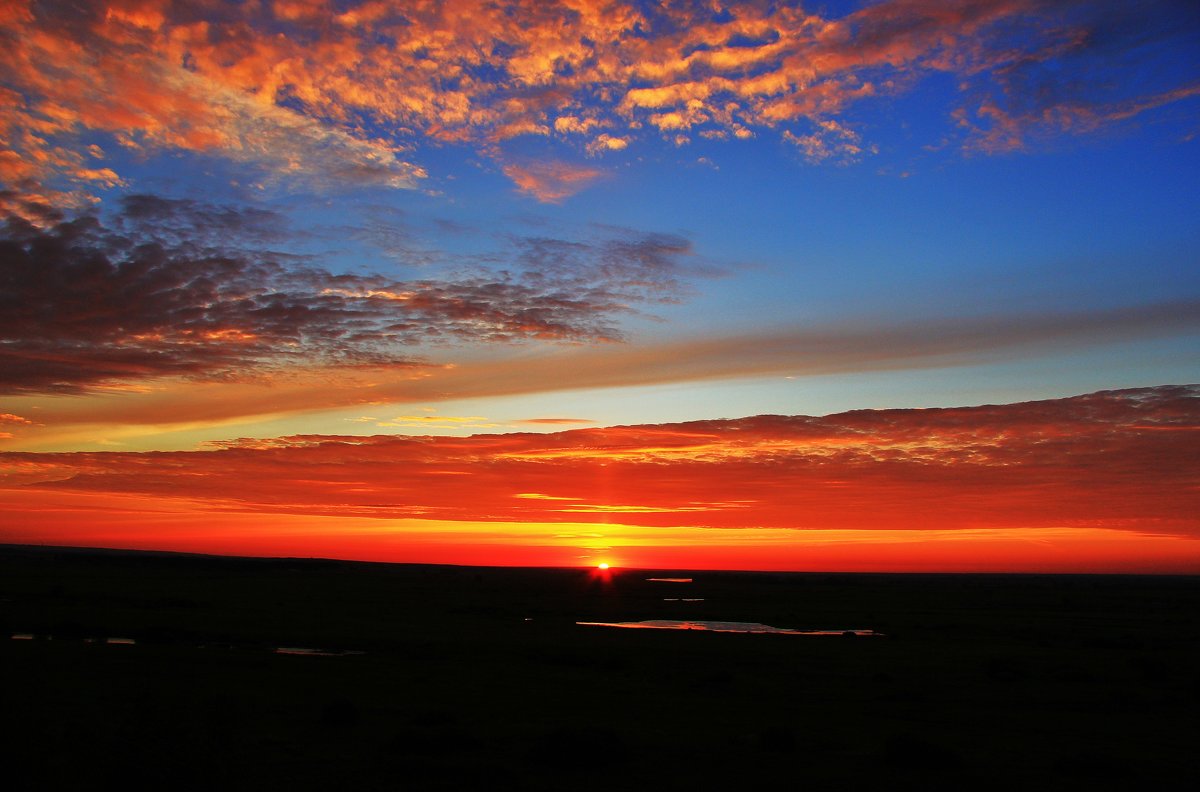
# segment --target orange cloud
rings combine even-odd
[[[495,4],[445,0],[395,6],[377,1],[230,4],[203,8],[160,0],[125,0],[81,6],[14,0],[0,17],[0,74],[6,87],[0,115],[0,171],[10,187],[60,202],[73,194],[50,186],[58,177],[73,180],[85,191],[96,181],[114,185],[123,177],[101,163],[86,164],[75,133],[93,131],[109,134],[118,145],[139,150],[182,149],[226,157],[278,177],[412,187],[425,173],[404,154],[420,138],[471,142],[492,153],[499,141],[525,134],[589,135],[604,127],[610,143],[583,142],[593,150],[614,149],[648,127],[673,140],[682,130],[743,135],[775,126],[802,140],[872,95],[899,93],[933,71],[954,74],[982,126],[966,144],[984,152],[1018,148],[1029,131],[1086,132],[1192,96],[1189,86],[1156,86],[1151,93],[1121,74],[1121,57],[1146,50],[1148,37],[1195,35],[1194,21],[1176,5],[1158,2],[1137,18],[1114,20],[1107,4],[1054,5],[1030,0],[887,0],[835,19],[785,4],[735,4],[716,17],[704,4],[579,3],[524,0]],[[511,164],[504,169],[521,190],[545,200],[563,200],[594,179],[578,167],[557,174]],[[1072,94],[1038,107],[1039,95]],[[1060,74],[1053,91],[1046,91],[1047,75]],[[22,202],[8,200],[6,210],[22,209]],[[1036,81],[1025,75],[1045,63]]]
[[[218,450],[163,453],[0,454],[0,505],[27,518],[7,520],[0,541],[55,541],[51,522],[94,545],[110,540],[114,523],[130,516],[68,505],[108,499],[133,513],[151,541],[156,514],[173,509],[191,514],[183,539],[239,550],[254,535],[271,548],[266,527],[237,538],[222,526],[249,523],[313,532],[310,539],[334,554],[405,544],[415,554],[426,541],[457,542],[468,556],[482,545],[524,546],[532,535],[576,544],[580,533],[601,534],[587,541],[617,548],[657,547],[657,558],[669,560],[668,547],[712,546],[763,557],[764,552],[837,546],[846,559],[870,565],[864,545],[906,546],[910,561],[948,568],[990,567],[974,555],[994,545],[1006,547],[1008,569],[1024,554],[1026,570],[1083,561],[1060,557],[1054,546],[1082,548],[1098,542],[1087,555],[1116,547],[1166,560],[1165,549],[1200,540],[1200,478],[1193,452],[1200,425],[1200,385],[1098,393],[1053,401],[953,409],[859,411],[823,417],[772,416],[666,425],[585,429],[549,434],[478,435],[464,438],[407,436],[351,437],[308,436],[228,443]],[[164,528],[160,541],[177,546]],[[338,534],[354,524],[352,537]]]
[[[554,522],[564,508],[638,515],[634,522],[651,526],[680,524],[672,514],[689,513],[683,524],[731,527],[841,528],[920,527],[944,529],[1088,525],[1200,535],[1193,447],[1200,424],[1200,386],[1179,386],[1102,393],[1056,401],[957,409],[859,411],[821,418],[770,416],[669,425],[582,429],[550,434],[477,435],[470,437],[298,437],[219,444],[222,450],[162,453],[3,454],[0,460],[20,484],[73,490],[177,495],[236,502],[249,509],[317,514],[350,513],[391,518],[437,515],[440,519]],[[444,473],[470,474],[470,497],[463,497],[462,483]],[[577,502],[569,507],[541,503],[565,498]]]
[[[605,175],[604,171],[594,168],[556,161],[533,161],[520,164],[510,163],[503,166],[504,174],[510,178],[521,192],[528,194],[543,202],[556,203],[577,193]]]
[[[797,146],[809,162],[818,163],[832,160],[844,163],[856,161],[863,152],[860,134],[832,120],[816,122],[813,134],[796,136],[789,131],[784,132],[784,140]]]
[[[586,117],[582,118],[571,115],[563,115],[555,119],[554,124],[555,131],[566,134],[586,134],[596,127],[603,123],[596,119]]]
[[[629,141],[625,138],[613,136],[603,133],[587,144],[586,151],[592,155],[597,155],[607,151],[619,151],[625,149]]]

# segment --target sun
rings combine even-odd
[[[608,570],[611,566],[606,562],[602,562],[597,565],[597,569],[604,570]]]

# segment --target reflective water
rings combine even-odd
[[[686,630],[740,633],[760,633],[814,636],[854,636],[873,637],[883,635],[869,629],[825,630],[800,630],[785,628],[779,628],[760,623],[746,622],[695,620],[676,620],[660,619],[631,622],[576,622],[577,625],[622,628],[672,630]]]
[[[83,643],[101,643],[113,645],[136,645],[136,640],[132,638],[120,637],[109,637],[105,638],[85,638],[81,639]],[[40,636],[30,633],[18,633],[10,635],[12,640],[38,640]],[[54,636],[50,635],[42,635],[40,638],[44,640],[54,640]]]
[[[328,657],[362,655],[366,652],[353,650],[335,651],[302,647],[278,647],[274,649],[274,653],[288,655],[313,656],[324,656]]]
[[[274,647],[271,651],[276,654],[316,656],[351,656],[367,654],[363,651],[353,650],[331,650],[303,647]],[[138,641],[134,638],[124,637],[107,637],[105,638],[88,638],[76,639],[88,644],[121,645],[137,645]],[[218,644],[196,644],[192,648],[199,649],[250,650],[261,651],[261,645]],[[10,636],[11,640],[33,641],[38,640],[53,640],[53,636],[28,633],[17,633]]]

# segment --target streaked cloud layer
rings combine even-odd
[[[1125,543],[1111,531],[1133,537],[1200,541],[1200,477],[1194,455],[1200,424],[1200,388],[1193,386],[1109,392],[1052,401],[953,409],[859,411],[823,417],[771,416],[677,424],[581,429],[549,434],[489,434],[464,438],[307,436],[225,443],[213,450],[167,453],[0,454],[4,501],[29,510],[36,525],[81,494],[116,496],[143,521],[157,510],[209,513],[211,525],[193,524],[177,536],[161,534],[165,547],[220,544],[226,514],[255,514],[264,527],[277,524],[285,541],[298,516],[334,518],[316,537],[329,552],[370,554],[362,519],[378,521],[370,533],[389,552],[430,541],[429,531],[442,543],[474,545],[490,522],[498,529],[488,541],[514,550],[553,536],[580,552],[613,550],[605,536],[643,548],[665,548],[685,537],[703,543],[704,530],[721,537],[721,545],[769,567],[767,552],[791,541],[796,548],[830,541],[859,546],[844,553],[869,569],[873,543],[906,541],[897,532],[912,531],[911,540],[959,547],[956,563],[990,568],[957,541],[981,531],[995,541],[1029,542],[1031,537]],[[1,538],[28,540],[27,529],[12,525]],[[1035,566],[1044,563],[1036,542],[1026,550]],[[1194,549],[1171,569],[1200,561]],[[357,528],[342,537],[343,521],[354,518]],[[73,530],[88,533],[84,513]]]
[[[169,453],[6,454],[2,458],[9,485],[213,499],[258,511],[364,515],[386,518],[429,516],[452,520],[551,523],[579,514],[617,515],[631,524],[820,529],[1061,527],[1087,525],[1200,536],[1194,452],[1200,425],[1200,388],[1180,386],[1104,393],[1054,401],[955,409],[857,411],[822,418],[771,416],[662,425],[578,429],[548,434],[486,434],[464,438],[417,436],[307,436],[222,443],[218,450]]]
[[[502,397],[560,393],[587,388],[617,389],[666,384],[696,384],[769,376],[808,377],[985,365],[1052,351],[1072,355],[1107,343],[1160,337],[1197,330],[1200,304],[1173,302],[1118,310],[1064,314],[1003,316],[893,325],[780,328],[777,332],[634,344],[564,345],[534,354],[520,348],[494,351],[489,357],[455,365],[397,359],[371,362],[363,345],[347,341],[350,351],[330,366],[286,366],[291,358],[305,355],[291,347],[263,352],[249,339],[239,360],[226,337],[185,339],[179,352],[168,344],[153,358],[155,370],[117,371],[104,358],[106,347],[71,343],[53,359],[76,356],[55,387],[66,393],[82,386],[84,377],[114,376],[107,388],[94,379],[95,393],[89,400],[24,398],[24,402],[35,406],[42,425],[13,427],[13,434],[39,444],[103,431],[116,436],[145,427],[183,427],[202,422],[244,422],[258,417],[318,413],[352,407],[376,409],[379,404],[425,404],[447,399],[487,400]],[[35,388],[29,381],[52,369],[23,344],[12,343],[7,386],[15,393]],[[201,379],[169,377],[169,367],[192,359],[207,372]],[[314,359],[320,349],[320,341],[306,345],[308,359]],[[553,427],[545,418],[533,426]],[[736,403],[720,409],[738,411]],[[237,364],[237,372],[220,368]]]

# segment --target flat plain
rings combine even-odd
[[[802,787],[1087,788],[1170,788],[1196,776],[1200,730],[1200,577],[917,575],[445,567],[298,559],[258,559],[10,546],[0,548],[0,642],[4,767],[12,789],[57,788],[98,783],[171,788],[522,789],[693,789]],[[617,629],[581,626],[579,621],[637,621],[646,619],[721,620],[807,630],[873,629],[881,636],[812,636]]]

